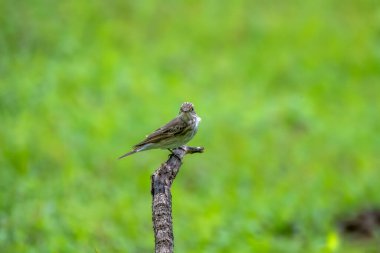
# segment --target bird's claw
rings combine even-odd
[[[176,152],[171,149],[167,149],[172,153],[169,155],[169,157],[174,156],[180,161],[181,161],[181,158],[175,153]],[[182,145],[180,148],[179,146],[179,148],[183,149]]]

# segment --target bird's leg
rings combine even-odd
[[[168,156],[174,156],[179,160],[181,161],[181,159],[172,149],[168,148],[168,150],[172,153]]]

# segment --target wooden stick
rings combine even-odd
[[[172,221],[172,207],[171,186],[182,164],[183,157],[187,154],[202,153],[204,149],[203,147],[191,147],[184,146],[174,149],[168,160],[164,163],[152,174],[151,179],[152,209],[152,217],[155,240],[155,253],[172,253],[174,246],[174,239]]]

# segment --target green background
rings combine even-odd
[[[154,245],[151,218],[150,174],[166,159],[169,152],[160,150],[139,153],[122,160],[116,159],[152,131],[176,116],[182,101],[192,101],[202,121],[197,136],[188,144],[205,147],[205,153],[186,156],[180,172],[173,186],[173,214],[176,252],[379,252],[380,238],[354,242],[339,233],[339,220],[357,211],[380,206],[379,168],[380,159],[380,4],[371,0],[341,1],[58,1],[37,0],[19,1],[1,0],[0,8],[0,252],[153,252]]]

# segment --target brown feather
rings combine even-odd
[[[156,130],[151,134],[147,136],[144,140],[134,146],[134,148],[137,148],[142,146],[148,143],[157,143],[165,139],[182,132],[187,126],[188,124],[178,117],[177,117],[165,125],[160,128]]]

